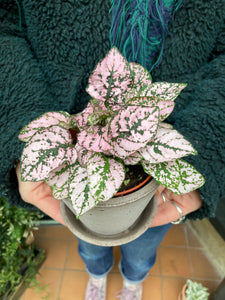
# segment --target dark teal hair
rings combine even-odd
[[[112,6],[111,8],[112,20],[110,35],[111,46],[116,46],[120,51],[128,60],[140,63],[150,71],[161,62],[164,46],[165,37],[168,32],[168,23],[173,17],[176,11],[181,7],[183,0],[111,0]]]

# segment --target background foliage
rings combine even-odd
[[[7,202],[4,198],[0,198],[0,299],[6,299],[6,295],[15,290],[24,275],[28,275],[28,281],[32,281],[37,271],[35,266],[39,263],[33,259],[37,253],[37,248],[32,244],[27,244],[27,238],[31,233],[33,229],[37,229],[38,222],[42,217],[39,212],[31,212],[26,209],[13,206],[9,206]]]

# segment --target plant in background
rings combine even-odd
[[[115,46],[96,67],[89,79],[89,84],[86,90],[92,98],[86,108],[80,113],[76,115],[70,115],[65,112],[48,112],[24,127],[18,137],[26,143],[21,158],[21,175],[23,181],[44,181],[52,187],[54,198],[59,199],[70,198],[77,218],[96,205],[100,201],[106,201],[113,197],[120,188],[125,178],[125,165],[132,165],[141,164],[145,172],[153,177],[159,183],[175,193],[180,194],[186,193],[198,188],[204,184],[204,178],[196,169],[181,158],[190,154],[197,155],[196,151],[184,137],[169,124],[162,122],[172,113],[174,106],[174,101],[186,85],[182,83],[152,82],[151,76],[147,70],[137,63],[128,63]]]
[[[32,244],[29,241],[33,230],[37,228],[38,222],[41,217],[40,213],[34,212],[30,212],[26,209],[13,206],[9,206],[7,202],[4,198],[0,198],[0,264],[1,268],[0,273],[0,299],[8,299],[8,297],[18,286],[24,276],[26,276],[27,285],[37,283],[35,276],[37,271],[37,267],[44,258],[44,252],[39,250],[39,260],[35,260],[37,253],[37,248]]]
[[[208,300],[209,295],[208,288],[204,287],[201,283],[194,282],[190,280],[187,280],[187,287],[185,293],[186,299],[184,300]]]

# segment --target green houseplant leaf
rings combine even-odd
[[[6,297],[10,297],[12,293],[16,290],[24,275],[27,275],[27,284],[33,283],[37,283],[35,276],[37,272],[37,266],[44,257],[44,252],[40,250],[40,261],[35,261],[37,249],[33,244],[27,244],[27,238],[31,232],[31,231],[36,229],[42,216],[39,212],[31,212],[24,208],[19,208],[15,206],[9,206],[5,198],[0,198],[0,274],[0,298]],[[21,267],[26,264],[25,274],[20,273]]]
[[[91,192],[92,197],[97,201],[105,201],[113,197],[114,195],[119,189],[122,184],[125,177],[125,169],[123,163],[113,158],[108,158],[101,154],[96,153],[90,158],[88,164],[87,162],[88,185]]]
[[[156,137],[143,148],[139,151],[145,161],[146,160],[151,164],[155,164],[168,161],[172,161],[185,156],[190,155],[196,155],[197,151],[193,147],[190,142],[189,142],[177,131],[173,129],[165,128],[162,127],[158,129]]]
[[[36,133],[34,135],[25,146],[21,158],[21,176],[24,181],[38,181],[48,179],[50,172],[54,169],[59,167],[63,163],[67,161],[76,161],[77,156],[75,148],[71,147],[72,143],[72,139],[70,135],[68,130],[65,129],[58,126],[54,126]]]
[[[19,139],[25,142],[28,142],[34,134],[45,129],[50,127],[51,126],[59,126],[63,128],[70,128],[71,121],[70,116],[67,112],[63,112],[62,111],[58,112],[49,112],[42,115],[38,118],[31,122],[26,126],[22,129],[19,135]]]
[[[191,165],[185,161],[180,159],[176,159],[178,160],[156,164],[151,164],[147,161],[143,160],[142,165],[146,173],[150,175],[160,184],[164,186],[176,194],[182,194],[187,193],[196,189],[197,189],[203,185],[205,181],[202,175]]]

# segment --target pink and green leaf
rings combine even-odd
[[[88,126],[90,126],[88,119],[89,115],[93,113],[94,112],[94,108],[90,101],[86,108],[81,112],[77,114],[72,116],[72,122],[77,125],[80,130],[84,129]]]
[[[148,88],[149,88],[152,82],[152,78],[150,74],[147,69],[146,69],[142,66],[139,64],[132,62],[130,63],[129,64],[130,68],[134,75],[133,74],[134,78],[132,88],[129,92],[129,94],[136,94],[136,96],[138,96],[144,91]]]
[[[187,85],[187,84],[182,83],[178,83],[160,82],[156,82],[151,84],[150,88],[145,90],[142,96],[153,97],[160,98],[161,100],[168,101],[173,101],[177,98],[180,93]]]
[[[76,217],[78,218],[83,214],[92,208],[97,205],[98,201],[93,198],[90,192],[90,189],[88,185],[88,181],[87,170],[79,165],[78,161],[70,170],[69,189],[69,193],[72,205],[73,206]]]
[[[145,107],[133,106],[129,106],[119,112],[111,121],[109,126],[112,138],[113,154],[121,158],[124,158],[130,155],[146,145],[146,143],[152,139],[156,134],[158,126],[158,122],[159,112],[157,107]]]
[[[91,156],[95,154],[95,152],[93,151],[88,150],[82,146],[77,143],[75,146],[75,147],[77,154],[77,159],[81,166],[85,168],[86,164],[89,160]]]
[[[104,152],[104,153],[112,149],[111,140],[111,138],[108,131],[108,126],[105,126],[95,125],[82,131],[78,134],[77,135],[78,144],[90,151],[99,152]]]
[[[181,176],[181,180],[179,185],[176,191],[173,192],[179,194],[184,194],[200,188],[200,187],[204,185],[205,181],[205,180],[201,173],[198,172],[195,167],[183,160],[180,159],[176,161],[179,165]],[[169,189],[172,191],[174,190]]]
[[[67,164],[69,163],[65,163],[60,166],[49,173],[48,177],[49,178],[44,181],[52,188],[52,193],[54,198],[60,200],[65,199],[69,197],[69,193],[68,189],[69,185],[68,184],[70,176],[70,170],[73,165]]]
[[[88,183],[92,197],[97,201],[106,201],[113,197],[113,196],[119,189],[122,184],[125,177],[125,169],[123,163],[117,160],[112,158],[108,158],[101,154],[97,153],[92,156],[87,164]]]
[[[21,131],[19,135],[19,139],[22,141],[27,142],[31,139],[34,134],[47,128],[53,126],[59,126],[66,129],[70,128],[71,124],[71,119],[70,115],[66,112],[59,111],[61,112],[49,112],[42,115],[38,118],[34,120],[24,127]]]
[[[113,47],[102,61],[98,63],[98,64],[94,71],[89,78],[89,84],[86,90],[93,98],[105,101],[109,104],[113,105],[115,104],[124,105],[125,101],[125,95],[131,87],[132,82],[132,78],[130,68],[128,63],[124,57],[119,52],[116,47]]]
[[[50,172],[61,165],[66,162],[74,163],[77,158],[77,154],[75,149],[72,144],[72,140],[68,130],[62,128],[58,126],[56,126],[43,130],[35,134],[25,146],[22,153],[21,160],[21,173],[23,181],[38,181],[47,179]]]
[[[137,151],[128,156],[123,159],[124,164],[127,165],[135,165],[139,163],[143,158],[139,151]]]
[[[179,158],[189,155],[197,155],[197,151],[193,147],[190,142],[185,139],[178,131],[172,129],[166,128],[159,128],[155,137],[151,142],[147,143],[145,147],[139,150],[144,159],[148,161],[151,164],[155,164],[168,161],[172,161]]]
[[[153,177],[159,184],[164,186],[171,191],[177,194],[182,194],[187,193],[199,188],[203,185],[205,181],[203,176],[191,165],[180,159],[175,160],[177,161],[166,162],[158,164],[151,164],[147,161],[143,160],[142,165],[145,172]]]
[[[163,122],[162,122],[160,123],[159,124],[159,128],[173,129],[173,126],[171,124]]]
[[[173,101],[164,101],[158,98],[152,97],[135,97],[131,99],[130,99],[128,103],[126,104],[129,106],[136,106],[134,105],[145,107],[153,107],[155,106],[159,108],[160,116],[159,121],[161,122],[167,118],[172,112],[174,108],[175,104]]]

